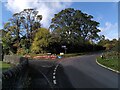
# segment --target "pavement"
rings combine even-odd
[[[42,88],[40,87],[47,88],[67,88],[118,88],[118,78],[119,74],[116,73],[108,70],[96,64],[96,58],[98,55],[99,54],[95,54],[91,55],[86,55],[78,57],[67,58],[60,60],[56,62],[52,61],[45,61],[37,60],[39,61],[34,60],[29,61],[30,73],[31,80],[31,84],[30,84],[32,88]]]

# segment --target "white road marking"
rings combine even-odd
[[[56,73],[53,73],[54,76]]]
[[[54,72],[56,72],[56,69],[54,69]]]
[[[55,79],[54,81],[53,79],[53,83],[56,84],[57,84]]]
[[[54,70],[58,69],[56,68],[56,66]]]
[[[55,76],[53,76],[53,79],[55,79]]]
[[[55,78],[57,67],[58,69],[59,64],[57,64],[54,70],[53,75],[53,83],[56,84],[57,84],[56,79],[55,80],[56,76]]]

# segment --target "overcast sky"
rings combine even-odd
[[[29,0],[29,3],[28,0],[4,0],[7,2],[4,2],[0,3],[0,8],[2,8],[2,13],[0,13],[0,17],[2,15],[2,22],[0,22],[0,28],[2,28],[2,25],[6,22],[7,22],[10,17],[11,17],[13,13],[19,12],[26,8],[37,8],[35,9],[39,11],[39,14],[43,16],[43,18],[41,22],[43,26],[44,27],[48,28],[50,24],[51,20],[54,16],[54,14],[58,13],[59,12],[63,9],[68,8],[73,8],[77,10],[80,10],[85,13],[92,15],[96,21],[100,22],[99,30],[100,29],[101,29],[101,33],[98,34],[104,35],[109,39],[118,38],[118,3],[116,2],[70,2],[73,0],[65,0],[68,2],[61,2],[61,0],[57,0],[57,2],[41,2],[39,2],[43,0]],[[114,0],[116,1],[118,0]]]

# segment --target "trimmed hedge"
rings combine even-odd
[[[5,89],[9,89],[13,90],[19,88],[24,88],[25,83],[27,79],[28,74],[27,76],[28,72],[27,74],[28,70],[28,60],[25,58],[20,58],[19,63],[17,66],[11,68],[6,71],[5,70],[2,74],[2,88]],[[15,61],[14,59],[13,61]]]

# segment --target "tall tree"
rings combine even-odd
[[[10,22],[11,26],[12,28],[13,26],[13,29],[16,29],[13,31],[15,36],[16,41],[17,39],[19,44],[20,38],[20,28],[21,24],[20,15],[19,13],[14,13],[16,14],[13,14],[12,18],[9,19],[11,23]]]
[[[44,53],[45,52],[47,47],[48,47],[50,40],[50,34],[49,30],[48,30],[44,28],[40,28],[39,30],[38,28],[38,31],[35,36],[34,40],[31,47],[31,51],[35,53]]]
[[[69,43],[67,44],[74,43],[83,43],[85,41],[89,41],[89,40],[93,41],[94,40],[98,40],[99,38],[98,32],[99,32],[101,31],[97,28],[99,25],[99,23],[93,20],[93,16],[83,13],[79,10],[75,10],[72,8],[68,8],[64,10],[63,10],[57,14],[55,14],[54,18],[53,18],[51,23],[50,28],[52,32],[52,33],[59,35],[61,39],[61,43]]]
[[[3,52],[6,54],[12,54],[16,53],[17,48],[14,44],[14,40],[12,35],[11,32],[8,32],[3,29],[2,30],[2,36],[3,34],[2,39]]]
[[[42,20],[42,16],[40,15],[38,15],[38,11],[37,11],[34,9],[24,9],[24,10],[18,13],[13,14],[13,16],[9,19],[9,23],[8,21],[4,26],[4,28],[5,34],[3,38],[4,44],[3,42],[4,46],[8,45],[10,47],[8,48],[16,47],[18,49],[23,47],[27,50],[29,49],[33,41],[34,36],[38,29],[39,28],[41,27],[40,21]],[[8,41],[10,41],[9,45],[8,43],[7,45]]]
[[[28,40],[29,38],[31,44],[32,42],[32,41],[34,37],[36,30],[41,27],[40,21],[42,20],[42,16],[40,15],[38,15],[38,11],[37,11],[34,9],[24,9],[21,13],[20,11],[22,25],[25,30],[26,28],[26,36]]]

